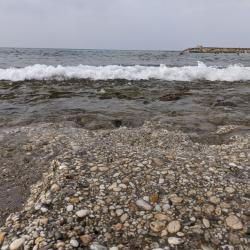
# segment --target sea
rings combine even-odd
[[[179,53],[182,51],[154,51],[59,49],[0,48],[0,127],[22,126],[47,122],[60,123],[67,123],[71,126],[79,126],[89,129],[111,129],[123,126],[131,128],[141,126],[146,122],[156,122],[170,128],[205,133],[225,125],[238,125],[248,128],[250,124],[250,54],[205,54]]]

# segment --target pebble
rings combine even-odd
[[[44,238],[42,237],[38,237],[37,239],[36,237],[35,244],[38,245],[43,241],[44,241]]]
[[[100,130],[86,131],[78,126],[69,133],[69,127],[65,129],[61,123],[52,134],[50,129],[48,137],[53,135],[53,142],[47,137],[45,141],[49,156],[54,150],[56,154],[57,165],[45,172],[43,179],[31,187],[31,196],[26,207],[24,203],[24,210],[9,216],[0,231],[6,233],[5,237],[0,233],[0,244],[4,244],[0,249],[9,250],[9,245],[16,237],[24,239],[25,243],[20,249],[24,250],[53,249],[63,250],[72,249],[112,250],[125,249],[139,249],[148,250],[157,248],[166,250],[173,249],[229,249],[246,246],[248,233],[248,218],[250,214],[247,210],[248,195],[246,182],[248,158],[238,158],[239,152],[243,151],[248,153],[249,141],[245,141],[249,136],[240,137],[233,136],[228,142],[218,145],[197,142],[193,143],[188,134],[159,128],[153,130],[146,126],[130,129]],[[72,152],[70,140],[81,147],[81,152]],[[233,175],[235,170],[242,176],[241,180],[228,178],[228,174]],[[245,169],[227,168],[230,161],[241,166]],[[68,167],[62,171],[57,168],[63,161]],[[152,162],[153,158],[163,159],[161,163]],[[166,155],[175,155],[173,159],[167,158]],[[41,213],[41,208],[45,208],[46,213]],[[58,135],[58,145],[54,144]],[[186,243],[180,248],[180,243]],[[39,139],[42,134],[37,134]]]
[[[212,213],[215,211],[215,207],[213,205],[209,204],[205,204],[203,207],[203,211],[208,215],[214,214]]]
[[[136,201],[136,205],[140,208],[144,210],[145,210],[149,211],[153,209],[153,208],[149,203],[142,199],[140,199]]]
[[[231,194],[235,192],[235,189],[231,187],[226,187],[225,190],[227,193]]]
[[[77,210],[76,215],[77,217],[82,218],[86,217],[89,213],[89,210],[85,209],[83,209],[78,211]]]
[[[126,214],[123,214],[120,218],[121,222],[124,223],[128,218],[128,214],[124,213]]]
[[[220,198],[219,198],[215,196],[211,196],[209,200],[210,200],[211,203],[216,204],[216,205],[220,203]]]
[[[153,193],[155,194],[150,195],[149,199],[151,203],[157,203],[159,199],[159,197],[158,193]]]
[[[74,208],[75,207],[71,204],[66,207],[67,212],[72,212]]]
[[[108,248],[104,246],[100,245],[101,244],[94,242],[96,243],[92,243],[90,246],[90,250],[107,250]]]
[[[154,216],[156,220],[161,221],[168,221],[169,220],[169,216],[168,216],[165,214],[159,213]]]
[[[178,233],[176,232],[180,231],[181,227],[181,225],[179,221],[177,220],[173,220],[175,221],[171,221],[167,226],[167,229],[169,233]]]
[[[161,159],[157,158],[153,158],[152,161],[154,165],[159,166],[163,166],[164,164],[164,163]]]
[[[44,214],[45,213],[49,210],[45,207],[41,207],[40,211],[41,210]]]
[[[243,224],[242,223],[238,217],[234,215],[231,215],[226,218],[226,222],[227,226],[228,226],[233,229],[235,230],[239,230],[243,228]]]
[[[121,209],[117,209],[116,211],[116,215],[119,217],[123,214],[123,210]]]
[[[65,243],[61,241],[57,243],[56,246],[57,249],[64,248],[65,247]]]
[[[202,223],[203,221],[203,225],[207,228],[211,227],[210,226],[210,223],[208,219],[204,218],[203,217]]]
[[[150,223],[150,227],[153,232],[157,232],[157,233],[162,231],[165,227],[165,223],[159,221],[155,221]]]
[[[79,242],[77,240],[73,239],[70,240],[70,245],[74,247],[75,248],[77,248],[79,246]]]
[[[109,250],[119,250],[119,248],[114,246],[112,247],[110,247]]]
[[[10,250],[21,250],[23,247],[24,246],[24,242],[25,242],[23,238],[21,238],[14,240],[10,245],[10,247],[9,245]]]
[[[58,192],[60,190],[60,186],[57,184],[53,184],[51,187],[51,192]]]
[[[84,235],[80,236],[80,239],[83,245],[84,246],[88,246],[91,241],[92,241],[92,237],[89,235]]]
[[[175,237],[169,237],[168,239],[168,243],[171,245],[178,245],[182,243],[183,243],[182,239]]]
[[[229,235],[229,239],[231,243],[235,245],[240,244],[240,239],[238,235],[236,234],[230,233]]]
[[[166,212],[172,207],[167,203],[166,203],[162,206],[162,210],[165,212]]]
[[[5,238],[5,233],[4,232],[0,232],[0,245],[1,247],[3,243]]]
[[[175,194],[170,197],[171,202],[175,205],[182,203],[183,199],[183,198],[180,197]]]
[[[48,219],[47,217],[43,217],[39,219],[39,225],[47,225],[49,220]]]

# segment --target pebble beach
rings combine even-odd
[[[30,192],[23,194],[23,206],[8,214],[0,229],[0,245],[2,250],[33,249],[89,249],[93,250],[154,249],[200,249],[204,250],[221,249],[249,249],[250,239],[249,187],[250,152],[249,133],[239,133],[239,126],[221,126],[211,135],[226,139],[212,142],[197,139],[197,135],[168,128],[156,123],[145,122],[142,127],[98,130],[87,130],[83,128],[71,127],[67,124],[43,123],[1,130],[0,143],[13,138],[20,149],[14,153],[18,159],[22,156],[31,157],[39,155],[42,167],[33,164],[31,168],[38,175],[37,181],[27,182],[30,186]],[[5,180],[12,177],[4,167],[8,154],[2,158],[1,172],[5,174]],[[24,172],[18,171],[20,178]]]

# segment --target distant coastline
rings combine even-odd
[[[209,47],[197,46],[199,47],[188,48],[182,51],[181,54],[186,53],[216,53],[214,54],[221,53],[230,53],[239,54],[250,53],[250,48],[232,48],[214,47]]]

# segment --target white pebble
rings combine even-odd
[[[74,208],[74,206],[72,205],[68,205],[66,209],[68,212],[72,212]]]
[[[140,199],[136,201],[136,205],[142,209],[147,210],[147,211],[152,210],[152,207],[149,203],[142,199]]]
[[[22,248],[24,244],[24,239],[20,238],[21,239],[17,239],[15,240],[11,243],[9,248],[11,249],[9,250],[18,250]]]
[[[168,239],[168,243],[171,245],[177,245],[182,243],[182,239],[175,237],[169,237]]]
[[[79,246],[79,242],[77,240],[73,239],[70,240],[70,245],[76,248]]]
[[[89,214],[89,210],[83,209],[84,210],[80,210],[76,212],[77,217],[81,218],[85,217]]]

